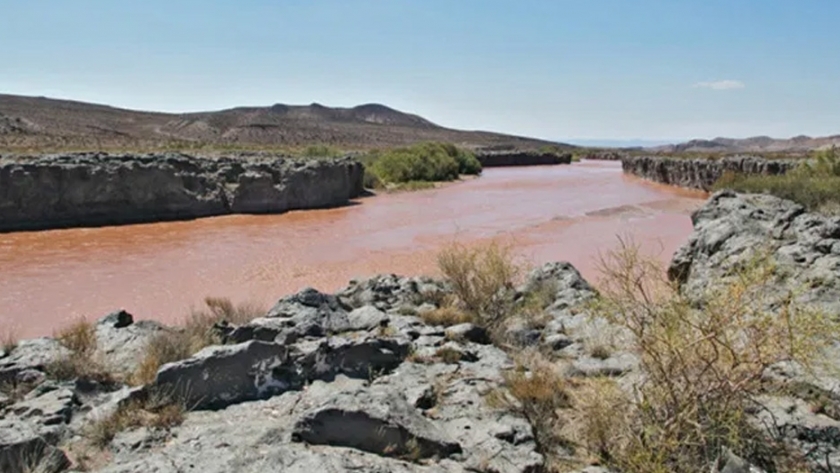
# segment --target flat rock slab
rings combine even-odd
[[[459,444],[450,440],[430,421],[422,416],[418,410],[406,400],[404,393],[380,385],[367,388],[362,382],[350,383],[337,383],[327,386],[319,384],[307,393],[307,401],[316,404],[296,422],[292,439],[313,444],[349,447],[383,456],[406,457],[416,460],[432,457],[445,458],[462,451]]]

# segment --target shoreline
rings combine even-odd
[[[16,389],[4,394],[4,439],[18,434],[25,443],[7,442],[1,446],[11,453],[26,453],[29,442],[39,445],[32,461],[56,465],[55,473],[98,460],[89,471],[140,471],[162,458],[169,471],[196,467],[196,451],[219,452],[221,459],[201,460],[229,470],[241,464],[244,451],[252,462],[265,460],[268,448],[280,458],[312,456],[312,443],[319,446],[313,458],[342,465],[350,447],[359,464],[394,472],[409,463],[390,446],[367,440],[391,429],[405,429],[443,453],[429,456],[433,466],[466,468],[504,452],[498,471],[521,473],[551,466],[553,451],[532,440],[513,442],[494,433],[501,427],[528,439],[554,430],[511,404],[495,404],[488,393],[508,392],[524,402],[535,402],[529,394],[516,395],[530,379],[580,395],[590,379],[635,379],[645,370],[637,347],[608,343],[602,335],[619,327],[586,314],[597,309],[586,303],[603,295],[570,262],[556,261],[530,267],[523,281],[511,281],[504,324],[494,327],[475,313],[447,301],[466,300],[448,279],[383,274],[354,280],[334,292],[306,288],[283,297],[269,309],[236,306],[222,299],[208,300],[205,314],[181,327],[137,319],[124,310],[66,328],[51,337],[5,341],[0,354],[0,381]],[[731,270],[743,265],[757,242],[766,242],[787,272],[786,278],[766,282],[768,301],[809,280],[808,302],[836,314],[838,288],[823,270],[838,256],[821,251],[828,237],[832,248],[840,246],[833,220],[797,211],[796,205],[773,197],[717,192],[697,212],[691,237],[671,259],[669,275],[685,298],[700,298],[710,283],[738,279]],[[791,402],[805,405],[799,417],[781,417],[785,424],[810,434],[785,440],[805,453],[820,445],[822,430],[840,428],[840,420],[807,409],[812,390],[821,391],[824,381],[794,372],[773,372],[782,382],[805,383],[803,392],[771,392],[773,415],[785,415]],[[393,433],[400,451],[411,452],[413,442]],[[799,260],[788,257],[791,246],[810,257]],[[510,458],[517,458],[516,468],[504,470]],[[343,429],[318,430],[323,422]],[[553,409],[545,415],[564,419]],[[107,452],[91,460],[90,452]],[[277,436],[278,428],[294,435]],[[514,375],[527,369],[534,376]],[[785,237],[774,240],[775,228]]]
[[[0,276],[0,286],[6,288],[0,299],[8,308],[0,317],[0,324],[19,325],[22,334],[44,334],[81,316],[92,318],[122,307],[140,318],[173,322],[180,319],[205,296],[228,297],[235,301],[273,302],[278,295],[294,292],[309,284],[326,291],[337,289],[353,278],[388,272],[410,275],[433,274],[436,251],[449,241],[468,243],[497,238],[507,239],[532,262],[568,259],[589,277],[593,275],[591,260],[599,248],[615,245],[614,234],[631,232],[656,255],[664,244],[663,262],[690,234],[689,212],[703,202],[678,190],[625,180],[618,163],[588,162],[569,166],[490,168],[481,178],[456,181],[426,192],[400,192],[356,199],[356,205],[323,210],[299,210],[276,215],[227,215],[185,221],[0,234],[0,265],[15,270]],[[608,187],[616,190],[600,197],[589,196],[592,191]],[[49,288],[49,298],[41,296],[38,287]],[[25,314],[42,314],[33,319]]]

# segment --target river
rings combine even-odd
[[[666,187],[623,175],[618,162],[586,161],[569,165],[487,169],[481,177],[425,191],[381,195],[361,199],[352,205],[335,209],[291,212],[280,215],[236,215],[177,222],[0,234],[0,326],[22,337],[45,335],[79,317],[94,319],[121,307],[139,318],[177,323],[206,296],[228,297],[235,301],[254,301],[268,306],[278,298],[308,286],[332,292],[346,285],[349,280],[381,273],[435,274],[435,256],[441,247],[454,241],[470,244],[499,239],[514,246],[519,257],[532,264],[558,260],[571,261],[588,279],[597,281],[596,259],[601,251],[616,247],[618,235],[631,237],[648,253],[666,262],[692,231],[689,214],[703,203],[703,194]]]

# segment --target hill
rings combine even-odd
[[[470,148],[513,149],[532,149],[557,143],[523,137],[480,131],[464,131],[445,128],[419,116],[399,111],[380,104],[365,104],[350,108],[334,108],[315,103],[303,106],[279,104],[266,107],[240,107],[217,111],[177,114],[129,110],[102,105],[66,100],[0,94],[0,149],[53,148],[190,147],[198,146],[239,147],[296,147],[318,144],[354,149],[403,145],[424,141],[446,141]]]
[[[670,153],[689,152],[730,153],[750,152],[763,153],[800,152],[840,145],[840,134],[826,137],[812,137],[801,135],[787,139],[777,139],[766,136],[760,136],[741,139],[725,138],[720,137],[709,140],[697,139],[683,143],[647,148],[652,151]]]

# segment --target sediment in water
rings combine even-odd
[[[291,210],[332,207],[342,205],[363,193],[363,165],[350,158],[299,160],[278,156],[241,156],[212,159],[173,153],[135,155],[131,154],[78,153],[46,156],[0,158],[0,231],[29,230],[67,227],[108,225],[188,219],[235,213],[279,213]]]

